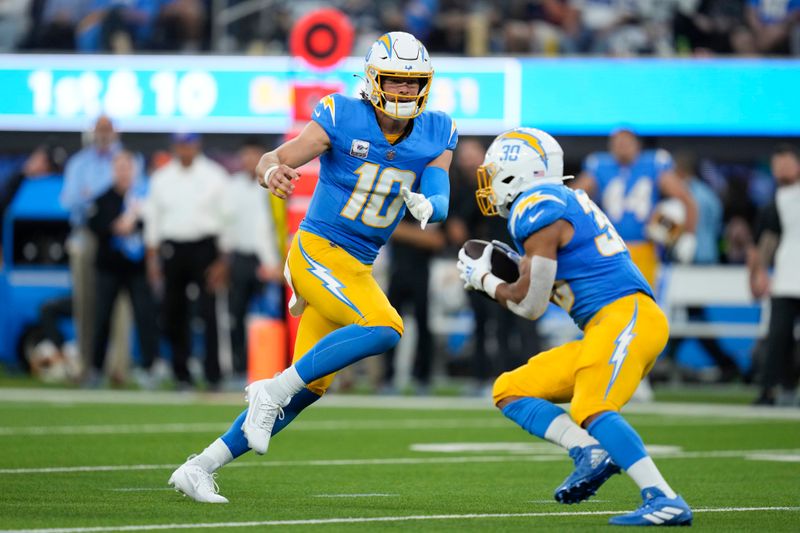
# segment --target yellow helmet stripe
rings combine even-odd
[[[386,49],[388,57],[391,59],[392,54],[391,51],[391,39],[390,35],[387,33],[380,37],[378,41],[382,43]]]

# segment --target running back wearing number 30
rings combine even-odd
[[[557,141],[544,131],[523,127],[499,135],[487,151],[483,165],[478,168],[477,204],[485,215],[498,214],[508,219],[508,230],[521,256],[518,280],[508,284],[492,273],[489,251],[476,258],[461,250],[458,266],[467,288],[481,291],[524,318],[537,319],[544,313],[550,300],[564,308],[583,331],[583,338],[532,356],[525,365],[499,376],[494,385],[493,400],[502,413],[532,434],[566,448],[576,469],[553,493],[559,503],[577,503],[590,497],[613,475],[624,469],[640,488],[644,503],[638,510],[609,519],[614,525],[689,525],[693,515],[686,502],[671,489],[648,454],[640,437],[619,413],[665,346],[669,324],[614,226],[583,190],[575,191],[563,185],[563,152]],[[569,415],[555,403],[571,402]]]

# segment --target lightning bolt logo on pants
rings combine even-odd
[[[355,305],[342,293],[341,289],[347,288],[331,274],[330,270],[312,259],[306,252],[298,240],[299,248],[304,258],[310,266],[307,270],[322,282],[323,286],[334,296],[356,312],[358,315],[363,317],[363,315]]]
[[[611,378],[605,393],[604,399],[606,399],[613,385],[619,374],[622,365],[628,354],[628,349],[635,336],[633,333],[638,313],[638,302],[636,302],[632,319],[618,336],[615,342],[615,349],[609,361],[609,365],[614,365]]]

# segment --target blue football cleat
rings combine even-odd
[[[643,505],[631,513],[610,518],[608,524],[626,526],[688,526],[692,525],[693,514],[687,503],[679,495],[674,498],[667,498],[662,491],[654,487],[650,487],[642,490]]]
[[[573,458],[575,466],[573,473],[555,490],[554,497],[557,502],[567,504],[578,503],[587,499],[596,493],[600,486],[614,474],[620,473],[620,469],[611,459],[607,451],[597,444],[581,448],[576,446],[569,451],[569,455]]]

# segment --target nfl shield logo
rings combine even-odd
[[[356,157],[364,159],[368,156],[370,145],[370,143],[366,141],[355,139],[352,143],[350,153],[350,155]]]

